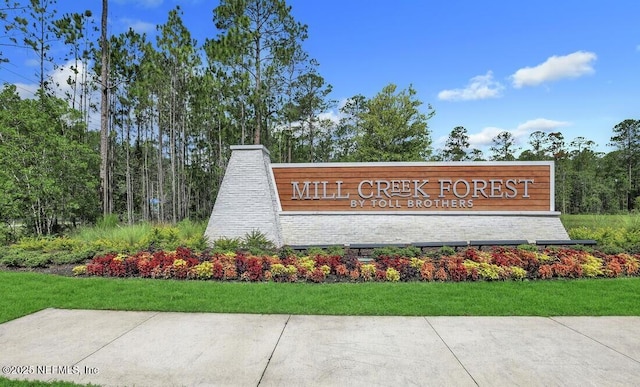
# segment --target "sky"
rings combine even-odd
[[[413,87],[424,114],[430,105],[436,113],[428,122],[435,151],[440,149],[454,126],[466,127],[472,147],[482,149],[487,157],[494,137],[505,130],[511,132],[520,148],[527,149],[530,134],[535,131],[562,132],[567,144],[579,137],[595,142],[597,151],[609,152],[615,149],[608,146],[615,125],[626,119],[640,119],[640,26],[635,19],[640,12],[640,1],[557,0],[521,1],[485,0],[432,1],[414,0],[287,0],[295,19],[308,26],[308,39],[303,42],[303,49],[320,63],[318,72],[333,88],[329,98],[336,103],[326,116],[339,117],[339,107],[350,97],[359,94],[371,99],[391,82],[401,90]],[[183,21],[199,44],[218,34],[212,22],[212,12],[219,0],[109,0],[109,34],[123,33],[130,27],[153,36],[156,25],[166,23],[168,11],[179,5],[183,11]],[[0,47],[11,63],[0,65],[0,82],[20,83],[20,90],[32,90],[36,82],[34,60],[26,53]],[[90,9],[99,20],[101,0],[57,0],[58,15]]]

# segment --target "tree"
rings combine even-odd
[[[407,89],[396,93],[396,85],[390,84],[383,88],[381,92],[366,103],[366,107],[361,114],[361,131],[355,139],[356,144],[355,159],[359,161],[419,161],[428,159],[431,153],[431,141],[428,120],[435,114],[429,105],[427,114],[421,113],[419,108],[423,103],[415,98],[416,92],[411,86]]]
[[[0,24],[3,33],[0,37],[0,47],[4,46],[21,47],[18,36],[21,31],[24,31],[25,25],[27,22],[25,18],[20,15],[23,14],[24,8],[17,2],[10,0],[3,0],[2,5],[0,5]],[[4,57],[0,50],[0,63],[9,62],[8,58]]]
[[[37,99],[21,100],[17,94],[15,86],[6,86],[0,93],[0,163],[3,167],[0,171],[0,215],[5,222],[8,218],[24,220],[36,235],[52,234],[63,221],[77,222],[83,220],[91,221],[95,219],[96,198],[95,193],[97,182],[95,178],[97,166],[97,158],[93,149],[81,141],[85,129],[78,111],[72,110],[65,101],[49,96],[40,89]]]
[[[101,91],[100,154],[101,158],[100,171],[101,197],[103,216],[106,216],[112,213],[111,196],[111,191],[109,181],[109,125],[108,121],[109,115],[109,87],[108,80],[109,74],[107,29],[108,7],[108,0],[102,0],[101,31],[100,43],[101,55]]]
[[[180,7],[175,7],[169,14],[167,23],[158,27],[160,34],[157,38],[157,43],[160,53],[161,66],[164,70],[161,74],[167,78],[161,83],[167,86],[161,90],[160,101],[161,106],[159,120],[159,126],[166,128],[165,132],[169,133],[169,145],[171,189],[171,219],[174,224],[187,213],[186,195],[186,184],[184,180],[187,152],[189,103],[193,88],[191,83],[197,67],[200,63],[195,47],[196,42],[192,38],[182,21]]]
[[[92,13],[89,9],[81,13],[70,13],[63,15],[63,18],[53,21],[53,31],[57,38],[62,38],[65,45],[71,45],[71,58],[67,57],[63,59],[66,61],[72,60],[73,64],[70,67],[72,73],[67,80],[67,84],[71,87],[71,93],[67,96],[71,103],[72,108],[76,110],[76,102],[79,96],[79,105],[78,110],[85,112],[85,117],[87,117],[88,105],[87,107],[88,82],[87,77],[88,65],[90,53],[93,48],[93,42],[90,33],[89,25],[93,22]]]
[[[547,152],[553,157],[555,168],[555,174],[557,183],[555,192],[556,202],[556,208],[560,208],[563,213],[567,212],[568,195],[567,191],[569,175],[568,172],[568,160],[569,154],[565,144],[564,137],[561,132],[553,132],[548,134],[549,144]]]
[[[498,161],[513,161],[516,159],[515,154],[519,149],[516,145],[515,139],[511,132],[503,131],[498,134],[497,136],[492,139],[493,146],[490,147],[490,151],[492,152],[491,160]]]
[[[599,161],[598,155],[593,150],[595,143],[581,136],[573,139],[569,145],[574,149],[570,151],[572,179],[571,210],[572,213],[595,213],[600,212],[602,208],[602,204],[597,194],[597,190],[600,188],[597,184],[597,165]]]
[[[470,145],[469,141],[469,137],[467,133],[467,129],[461,126],[457,126],[451,131],[443,149],[441,155],[443,161],[464,161],[469,159],[468,149]]]
[[[266,143],[264,136],[269,137],[268,119],[275,111],[274,106],[277,102],[276,96],[282,85],[283,79],[282,74],[294,58],[301,42],[307,38],[307,26],[295,21],[291,13],[291,8],[282,0],[222,0],[214,10],[213,20],[217,28],[222,32],[218,40],[209,42],[217,47],[208,49],[223,64],[229,67],[234,79],[244,83],[248,97],[247,111],[254,126],[253,139],[254,144]]]
[[[314,153],[317,132],[320,128],[320,121],[319,114],[327,109],[331,105],[327,98],[332,89],[331,85],[327,85],[322,77],[314,72],[310,72],[299,77],[296,83],[296,87],[297,91],[294,100],[297,106],[297,111],[299,114],[299,121],[302,132],[306,132],[306,136],[308,140],[308,161],[312,162],[316,161]]]
[[[356,149],[356,140],[362,133],[362,117],[367,105],[367,99],[362,95],[358,94],[348,99],[340,109],[341,118],[334,133],[332,159],[336,161],[354,161]]]
[[[549,151],[550,138],[548,134],[542,131],[535,131],[530,134],[529,138],[529,142],[531,149],[527,149],[522,152],[518,158],[519,160],[532,161],[537,161],[548,160],[552,158]]]
[[[50,53],[53,29],[53,21],[57,12],[55,8],[56,0],[30,0],[30,4],[28,18],[16,18],[24,35],[23,41],[25,45],[32,49],[38,58],[38,70],[37,75],[39,79],[39,89],[46,90],[50,89],[46,77],[46,73],[49,69],[47,64],[53,64],[53,59]]]
[[[620,150],[619,154],[626,169],[627,175],[627,203],[628,209],[632,209],[633,197],[638,196],[638,181],[637,174],[638,162],[640,155],[640,120],[626,119],[616,125],[613,129],[613,134],[610,145]]]

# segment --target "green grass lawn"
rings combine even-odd
[[[88,386],[94,386],[91,384],[83,385],[70,382],[55,381],[51,382],[32,381],[20,380],[12,380],[4,377],[0,377],[0,386],[7,387],[11,386],[22,387],[65,387]]]
[[[80,309],[197,312],[278,314],[437,316],[484,316],[525,315],[529,316],[640,315],[640,278],[573,280],[508,281],[502,282],[427,283],[423,282],[395,283],[345,283],[323,284],[289,283],[257,283],[144,279],[76,278],[34,273],[0,272],[0,323],[50,307]]]

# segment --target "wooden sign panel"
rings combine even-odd
[[[453,211],[457,212],[554,211],[554,175],[553,162],[462,162],[458,163],[337,163],[315,164],[271,164],[282,211],[327,212],[360,211],[401,211],[406,212]]]

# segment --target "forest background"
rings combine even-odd
[[[3,0],[0,6],[0,25],[5,34],[0,41],[0,47],[20,47],[36,54],[39,88],[32,98],[22,98],[16,85],[5,83],[0,95],[0,237],[5,244],[24,234],[41,236],[58,233],[69,227],[95,223],[98,219],[115,215],[128,225],[140,222],[177,223],[185,219],[200,220],[209,218],[230,154],[230,144],[264,144],[270,151],[273,162],[554,160],[556,209],[565,214],[619,214],[640,210],[639,166],[640,150],[640,120],[624,116],[610,131],[611,152],[601,152],[586,135],[569,139],[560,131],[533,130],[524,150],[509,131],[498,132],[487,152],[471,147],[466,127],[454,126],[443,146],[435,150],[429,123],[437,110],[420,100],[414,86],[387,85],[371,98],[357,93],[340,106],[340,119],[329,119],[324,112],[337,104],[331,98],[332,85],[322,77],[319,63],[305,51],[308,27],[293,17],[290,6],[279,0],[225,0],[213,9],[212,20],[218,33],[198,45],[183,22],[180,6],[172,9],[153,40],[133,30],[109,36],[104,19],[88,10],[58,15],[55,0]],[[48,69],[72,62],[70,76],[62,80]],[[0,75],[11,59],[0,52]],[[90,129],[90,121],[101,120],[101,130]]]

